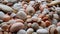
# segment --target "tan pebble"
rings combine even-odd
[[[30,28],[27,30],[27,34],[31,34],[35,31],[31,28]]]
[[[7,22],[12,18],[8,15],[4,15],[3,21],[6,22]]]
[[[34,8],[31,6],[27,6],[26,11],[27,14],[29,15],[33,15],[35,12]]]
[[[20,29],[24,29],[24,24],[22,23],[16,23],[12,25],[10,29],[11,32],[16,32],[20,30]]]

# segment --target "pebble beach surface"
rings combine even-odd
[[[60,34],[60,0],[0,0],[0,34]]]

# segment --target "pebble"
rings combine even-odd
[[[49,32],[45,29],[39,29],[35,32],[37,32],[37,34],[48,34]]]
[[[19,30],[24,28],[24,24],[22,23],[16,23],[12,25],[10,29],[11,32],[15,32],[19,31]]]
[[[19,34],[26,34],[26,31],[24,30],[20,30],[16,33]]]

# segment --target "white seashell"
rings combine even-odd
[[[19,34],[26,34],[26,31],[24,30],[20,30],[16,33]]]
[[[1,9],[6,12],[10,12],[14,11],[12,8],[6,5],[2,4],[0,4],[0,9]]]
[[[27,30],[27,34],[31,34],[35,31],[31,28],[30,28]]]
[[[37,34],[48,34],[49,33],[48,30],[44,29],[38,29],[37,32]]]
[[[27,14],[23,11],[20,11],[15,15],[19,18],[25,20],[27,18]]]

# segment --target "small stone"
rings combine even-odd
[[[25,34],[28,33],[24,30],[20,30],[16,33],[19,34]]]

